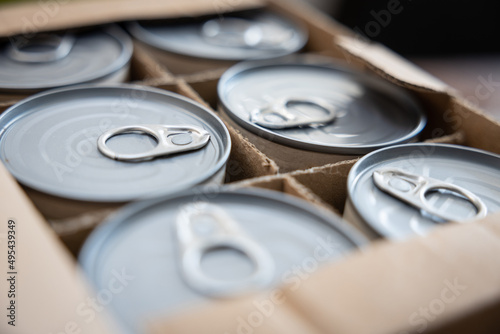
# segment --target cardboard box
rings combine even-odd
[[[428,333],[499,333],[500,302],[498,261],[494,255],[500,248],[498,214],[481,221],[465,225],[449,224],[427,236],[396,243],[380,241],[340,262],[323,268],[303,282],[299,290],[293,292],[290,286],[280,287],[287,299],[261,325],[251,329],[253,333],[410,333],[424,331]],[[417,98],[427,112],[429,122],[423,134],[424,140],[448,143],[456,143],[500,153],[500,124],[469,105],[446,85],[379,45],[370,43],[357,37],[349,30],[304,4],[284,0],[252,1],[199,0],[187,2],[165,1],[124,1],[117,5],[117,0],[96,1],[72,1],[53,0],[11,5],[0,10],[0,37],[20,33],[78,27],[134,19],[191,16],[265,6],[295,18],[307,26],[310,38],[303,52],[319,53],[376,75],[404,88]],[[293,165],[283,166],[287,161],[268,149],[254,136],[234,128],[229,124],[233,144],[226,181],[235,185],[261,187],[291,194],[337,214],[343,214],[346,197],[346,178],[356,159],[321,160],[318,166],[304,170],[295,170]],[[217,103],[216,84],[223,71],[219,66],[187,75],[174,75],[167,66],[160,65],[146,49],[135,43],[131,77],[135,82],[176,92],[215,108]],[[233,332],[238,329],[237,319],[255,312],[254,302],[266,295],[225,303],[216,303],[210,308],[183,310],[176,318],[153,318],[149,332],[154,333]],[[32,199],[47,218],[52,215],[51,225],[73,252],[77,252],[86,235],[116,208],[83,209],[75,214],[49,208],[38,195],[31,193]],[[37,288],[44,293],[59,291],[47,278],[32,290],[33,296],[24,291],[26,300],[19,308],[27,332],[46,331],[64,331],[65,319],[57,318],[49,307],[40,314],[29,305],[38,301]],[[2,215],[8,218],[26,211],[33,212],[33,208],[17,210],[15,204],[27,202],[23,195],[9,196],[13,192],[21,194],[4,170],[0,169]],[[21,221],[36,221],[36,226],[43,226],[52,251],[50,265],[67,266],[71,261],[38,216],[33,213]],[[30,241],[34,252],[23,251],[30,260],[29,268],[32,278],[42,271],[37,260],[47,246]],[[83,283],[74,275],[60,275],[60,284],[66,284],[71,291],[82,291]],[[74,304],[73,295],[58,295],[57,305],[71,310]],[[0,97],[0,109],[5,109],[21,97],[5,96]],[[109,332],[105,324],[92,323],[96,326],[87,332]],[[34,286],[38,282],[26,275],[24,286]],[[21,333],[11,327],[2,328],[2,333]],[[421,313],[432,308],[437,313],[427,317]],[[453,302],[447,303],[453,297],[448,291],[458,291]],[[280,166],[288,173],[277,174]],[[299,160],[301,152],[293,152]]]

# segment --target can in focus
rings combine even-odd
[[[26,99],[7,110],[0,117],[0,158],[7,168],[26,189],[41,212],[48,218],[60,218],[71,217],[96,208],[115,207],[134,200],[171,194],[197,185],[211,182],[222,183],[231,144],[228,130],[218,117],[205,107],[183,96],[162,90],[141,86],[120,84],[108,86],[80,86],[47,91]]]
[[[404,239],[414,235],[425,235],[435,228],[450,221],[465,222],[484,217],[488,214],[500,210],[500,156],[485,151],[456,145],[440,144],[407,144],[382,149],[368,154],[356,163],[351,170],[348,177],[348,198],[344,212],[344,218],[355,225],[372,238]]]
[[[380,148],[415,140],[426,124],[426,117],[416,101],[402,89],[380,79],[334,63],[328,58],[312,56],[295,56],[282,59],[243,62],[232,67],[221,77],[218,86],[220,110],[227,121],[239,130],[264,153],[277,162],[283,172],[323,165],[353,158]]]

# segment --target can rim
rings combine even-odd
[[[57,88],[94,82],[112,75],[127,66],[132,57],[133,51],[133,44],[132,40],[126,32],[113,23],[112,25],[106,26],[96,30],[96,32],[100,32],[109,35],[119,43],[122,49],[122,50],[119,56],[110,66],[95,72],[89,73],[80,80],[62,85],[56,85],[47,83],[38,85],[35,87],[25,88],[18,85],[0,86],[0,91],[7,93],[11,92],[13,93],[34,92],[42,90]]]
[[[133,84],[91,85],[93,84],[86,84],[49,90],[31,96],[20,101],[3,112],[0,116],[0,124],[5,123],[0,129],[0,143],[4,134],[10,126],[24,115],[16,115],[9,119],[11,113],[20,106],[42,97],[68,92],[81,90],[104,89],[130,89],[146,91],[167,96],[179,100],[197,107],[206,112],[215,123],[222,136],[225,137],[223,142],[224,150],[219,160],[211,169],[196,177],[188,184],[169,187],[167,191],[155,191],[146,196],[139,196],[131,199],[129,196],[117,195],[112,198],[106,197],[92,196],[85,194],[65,193],[60,191],[60,188],[54,187],[49,187],[45,184],[24,179],[25,177],[6,165],[6,167],[13,176],[22,184],[40,192],[58,197],[82,201],[104,203],[121,203],[140,199],[156,197],[180,191],[188,187],[192,187],[200,184],[208,180],[222,170],[226,164],[230,154],[232,144],[229,131],[225,125],[216,114],[207,107],[185,96],[172,92],[152,87]],[[0,151],[0,159],[3,163],[4,157]]]
[[[102,250],[113,235],[120,228],[122,224],[126,223],[128,218],[138,213],[161,203],[174,199],[184,197],[191,197],[199,192],[203,190],[203,186],[191,189],[159,198],[128,204],[97,227],[92,232],[83,245],[78,257],[78,261],[88,276],[93,285],[98,285],[95,278],[96,268]],[[208,190],[215,194],[239,194],[245,196],[250,196],[259,197],[281,203],[294,206],[315,216],[329,226],[333,228],[349,242],[352,244],[354,250],[362,251],[369,242],[364,236],[340,217],[322,208],[317,207],[305,200],[280,192],[266,189],[256,188],[243,188],[227,185]]]
[[[187,56],[198,59],[205,59],[225,61],[240,61],[248,59],[248,57],[236,57],[228,53],[221,53],[219,57],[204,57],[202,52],[197,52],[193,50],[184,50],[177,48],[170,48],[166,47],[162,40],[142,26],[139,21],[127,22],[127,29],[134,38],[148,45],[163,51],[182,56]],[[278,15],[281,20],[286,21],[289,25],[294,27],[297,35],[297,46],[281,52],[274,52],[271,54],[264,54],[260,56],[254,59],[266,59],[279,57],[299,51],[304,47],[308,39],[308,32],[307,28],[303,23],[292,20],[288,16],[280,15],[273,11],[265,11],[274,15]]]
[[[308,54],[309,55],[294,55],[268,60],[252,60],[239,63],[228,69],[221,77],[218,83],[217,88],[219,105],[229,116],[235,122],[247,130],[263,138],[270,137],[277,142],[295,148],[303,148],[312,151],[334,154],[365,154],[374,150],[408,142],[415,138],[424,128],[427,122],[427,117],[415,99],[414,99],[401,88],[391,83],[386,82],[381,79],[358,71],[353,68],[342,65],[328,57]],[[377,81],[378,84],[384,85],[384,89],[390,90],[393,95],[397,96],[410,106],[415,116],[419,120],[413,130],[401,138],[376,144],[353,145],[330,145],[323,143],[313,143],[291,138],[244,120],[232,112],[227,100],[225,99],[223,94],[230,80],[239,74],[247,71],[266,67],[281,66],[291,66],[289,65],[302,66],[311,66],[331,69],[341,73],[353,75],[357,78],[362,78],[366,81]]]
[[[480,149],[454,144],[434,143],[412,143],[410,144],[405,144],[388,147],[377,150],[366,155],[359,159],[353,166],[349,172],[347,180],[347,200],[352,203],[352,208],[357,216],[363,220],[363,224],[367,225],[372,230],[378,235],[382,237],[389,237],[380,228],[379,224],[374,224],[372,217],[364,215],[361,210],[358,209],[359,206],[353,197],[353,193],[359,179],[363,173],[363,164],[372,159],[383,152],[394,150],[396,151],[402,148],[409,147],[407,148],[430,147],[436,147],[444,149],[450,149],[470,152],[476,154],[484,155],[496,159],[500,162],[500,155]]]

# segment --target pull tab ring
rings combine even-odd
[[[192,288],[203,294],[218,297],[224,297],[247,293],[267,286],[272,280],[274,276],[274,263],[269,252],[243,232],[235,221],[221,208],[213,204],[198,202],[186,206],[181,209],[176,221],[177,234],[181,253],[181,270],[186,283]],[[219,248],[230,248],[238,251],[245,255],[253,262],[255,269],[251,275],[245,278],[234,281],[221,280],[210,277],[204,273],[201,267],[202,257],[210,251]],[[196,234],[193,224],[198,216],[209,216],[215,225],[210,235],[202,236]]]
[[[97,145],[99,151],[105,156],[111,159],[123,161],[141,161],[150,160],[157,157],[196,150],[206,146],[210,138],[210,134],[204,129],[194,126],[174,126],[153,124],[149,125],[140,125],[126,126],[112,129],[105,132],[98,138]],[[157,146],[151,150],[142,153],[134,154],[124,154],[115,152],[107,146],[107,141],[116,135],[133,133],[146,134],[151,136],[157,141]],[[183,138],[176,138],[177,135],[184,135]]]
[[[27,51],[19,47],[16,42],[11,42],[6,51],[7,55],[13,60],[20,62],[31,63],[42,63],[56,61],[65,58],[70,52],[75,42],[75,37],[71,34],[66,33],[62,36],[54,34],[41,34],[29,39],[23,47],[35,45],[50,47],[52,49],[45,51]]]
[[[292,128],[302,126],[311,126],[325,124],[332,122],[336,116],[336,109],[334,105],[328,101],[324,99],[316,97],[286,97],[275,100],[270,104],[262,108],[254,110],[251,114],[251,121],[261,126],[272,129],[279,129]],[[294,113],[289,111],[292,105],[299,105],[297,104],[310,105],[320,110],[324,113],[318,116],[302,115]]]
[[[447,214],[431,206],[426,199],[426,195],[432,191],[445,190],[455,193],[461,196],[474,206],[476,213],[471,219],[479,219],[487,216],[487,207],[481,199],[473,193],[464,188],[452,184],[428,177],[413,174],[394,168],[384,168],[374,171],[373,176],[374,183],[378,188],[399,200],[424,211],[436,217],[445,221],[457,221],[456,217]],[[391,185],[391,180],[398,179],[406,182],[411,186],[407,189],[399,189]],[[464,219],[463,221],[470,219]]]

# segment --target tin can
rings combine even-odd
[[[257,58],[271,58],[291,54],[301,49],[307,41],[307,31],[302,25],[274,12],[266,10],[252,10],[216,16],[179,20],[146,21],[129,23],[128,29],[132,36],[143,43],[147,50],[151,53],[174,74],[189,74],[217,68],[228,67],[238,61]]]
[[[18,36],[12,37],[0,46],[0,93],[6,93],[25,94],[47,89],[85,83],[120,83],[126,81],[129,77],[130,61],[133,49],[132,42],[126,33],[117,26],[109,26],[104,28],[85,32],[41,33],[29,38]]]
[[[364,231],[366,235],[372,238],[404,239],[414,235],[424,235],[433,229],[450,221],[463,223],[481,218],[488,214],[500,210],[500,156],[476,149],[456,145],[442,144],[405,144],[379,150],[365,156],[354,165],[348,176],[348,198],[344,212],[344,218]]]
[[[323,211],[302,200],[277,192],[259,189],[232,189],[227,187],[215,190],[205,187],[166,199],[135,204],[125,209],[110,221],[95,230],[84,246],[79,258],[84,270],[98,292],[106,288],[116,272],[124,271],[129,277],[134,277],[120,293],[115,295],[108,306],[130,333],[142,333],[145,320],[156,315],[167,316],[195,305],[209,304],[212,300],[237,298],[256,291],[267,291],[277,286],[302,280],[322,265],[336,260],[363,244],[365,240],[336,216]]]
[[[379,148],[415,140],[426,124],[426,117],[416,101],[402,89],[380,79],[334,63],[330,59],[316,56],[294,56],[281,59],[244,62],[236,65],[223,74],[218,84],[219,108],[224,118],[238,129],[265,154],[278,163],[280,170],[285,172],[333,163],[338,161],[351,159]]]
[[[0,116],[0,158],[7,168],[26,189],[41,212],[48,218],[60,218],[71,217],[95,209],[119,206],[134,200],[171,194],[196,185],[211,182],[222,183],[231,144],[228,130],[219,118],[205,107],[183,96],[162,90],[142,86],[121,84],[122,85],[98,86],[91,85],[63,88],[40,93],[13,106]]]

